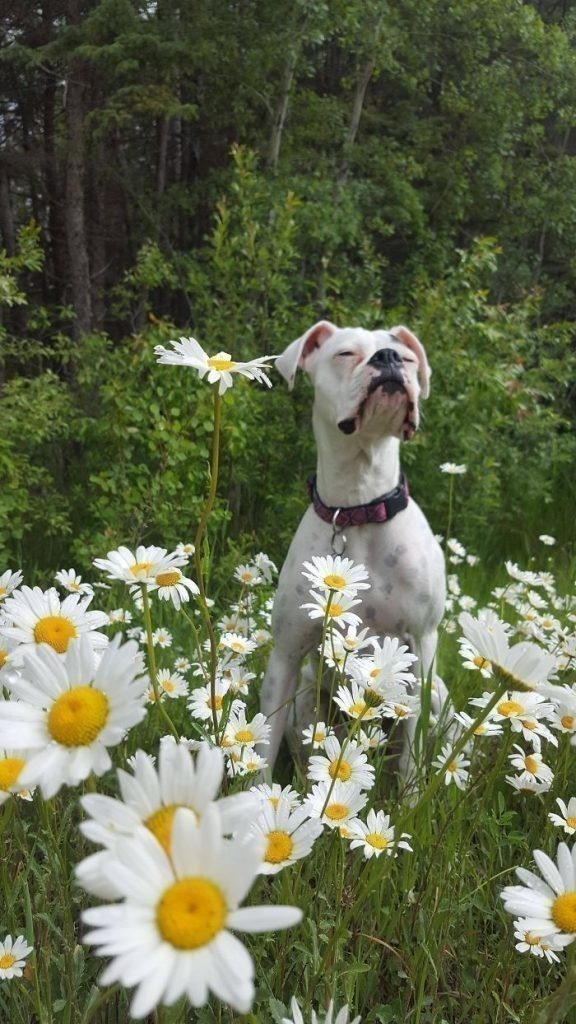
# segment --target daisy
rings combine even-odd
[[[373,856],[379,857],[383,853],[396,856],[399,848],[413,851],[407,840],[411,838],[407,833],[402,833],[400,840],[396,843],[394,826],[390,826],[390,817],[380,810],[376,813],[373,809],[368,812],[366,823],[357,818],[348,822],[347,829],[351,840],[350,849],[363,848],[365,858],[369,859]]]
[[[258,552],[254,558],[254,563],[266,582],[271,584],[272,580],[272,576],[278,572],[277,566],[275,564],[264,552]]]
[[[462,544],[455,538],[449,538],[446,543],[446,546],[448,550],[459,558],[464,559],[466,554],[466,550]]]
[[[478,652],[476,648],[465,638],[459,638],[460,655],[463,660],[463,667],[469,670],[478,670],[484,678],[488,678],[492,674],[490,662]]]
[[[438,758],[432,762],[433,766],[444,771],[444,779],[445,785],[449,785],[452,781],[460,789],[464,789],[469,777],[469,771],[467,770],[470,764],[470,760],[466,759],[463,753],[458,754],[455,758],[452,758],[451,749],[450,745],[444,745]]]
[[[562,813],[562,816],[555,813],[549,813],[548,816],[551,822],[556,826],[562,827],[567,834],[572,835],[576,832],[576,797],[571,797],[567,805],[561,798],[557,798],[556,801]]]
[[[313,746],[313,749],[323,749],[327,736],[333,735],[334,731],[332,728],[327,726],[325,722],[317,722],[316,725],[312,724],[303,729],[302,733],[304,744]]]
[[[224,699],[230,687],[230,681],[223,677],[217,677],[215,683],[214,696],[212,696],[211,686],[207,685],[202,687],[197,687],[190,693],[187,705],[193,717],[203,721],[208,721],[213,719],[213,712],[215,711],[219,722],[222,714]]]
[[[446,462],[440,465],[440,471],[446,474],[451,475],[462,475],[467,472],[467,468],[465,464],[456,464],[452,462]]]
[[[8,680],[7,685],[14,700],[0,702],[0,746],[8,746],[14,750],[28,750],[32,753],[17,780],[22,789],[38,784],[45,799],[49,799],[64,785],[75,785],[93,773],[99,777],[111,767],[111,761],[107,748],[119,744],[129,729],[146,717],[144,704],[147,680],[143,674],[143,663],[135,643],[129,642],[121,646],[119,636],[113,639],[97,665],[88,637],[83,637],[70,643],[67,653],[62,657],[46,644],[25,653],[21,678]]]
[[[18,570],[14,572],[7,570],[2,574],[0,576],[0,603],[8,596],[21,584],[23,577],[22,571]]]
[[[576,853],[563,842],[558,845],[556,864],[543,851],[533,850],[533,857],[544,879],[521,867],[516,868],[516,874],[523,884],[519,886],[508,886],[500,893],[506,912],[523,917],[525,926],[539,935],[545,934],[547,943],[552,940],[555,949],[563,948],[576,938]]]
[[[375,718],[380,717],[378,707],[369,705],[365,699],[366,690],[354,680],[350,683],[350,688],[346,686],[340,686],[334,698],[334,702],[351,718],[361,718],[365,721]]]
[[[243,657],[253,652],[257,646],[255,641],[246,638],[242,636],[237,632],[231,631],[223,634],[220,638],[219,643],[220,647],[230,651],[234,654]]]
[[[59,570],[55,575],[55,579],[67,592],[76,593],[93,594],[93,587],[87,583],[82,583],[82,577],[78,575],[74,569],[70,568],[69,570]]]
[[[250,827],[250,834],[258,838],[261,849],[262,863],[260,867],[260,874],[273,874],[303,858],[311,852],[313,844],[323,830],[321,822],[317,819],[309,819],[308,810],[301,806],[295,809],[291,808],[290,803],[280,798],[276,806],[272,806],[268,801],[264,804],[257,818]]]
[[[371,789],[374,783],[375,773],[373,766],[369,765],[366,756],[359,745],[353,741],[346,744],[343,749],[336,736],[331,736],[326,739],[324,747],[326,756],[312,756],[309,761],[307,776],[311,780],[329,782],[334,779],[353,782],[362,789]]]
[[[335,556],[313,556],[311,562],[303,562],[304,568],[302,575],[312,583],[313,587],[318,588],[325,593],[335,592],[340,596],[355,597],[358,590],[369,589],[371,585],[368,581],[369,575],[363,564],[355,564],[352,559],[337,555]]]
[[[211,992],[241,1014],[250,1011],[254,996],[254,966],[248,951],[229,929],[257,932],[290,927],[302,920],[302,912],[295,907],[263,906],[239,908],[258,873],[261,861],[258,845],[224,839],[217,807],[209,807],[199,824],[191,812],[180,808],[175,815],[171,836],[170,858],[146,830],[119,843],[109,870],[124,898],[120,904],[101,906],[84,911],[83,920],[90,928],[83,941],[96,947],[97,954],[112,957],[100,980],[105,985],[117,982],[137,988],[129,1010],[134,1018],[146,1017],[160,1002],[170,1006],[185,995],[195,1008],[205,1005]]]
[[[307,610],[311,619],[326,619],[330,624],[343,625],[359,625],[361,621],[360,617],[350,609],[360,604],[362,600],[340,595],[336,596],[331,593],[327,595],[309,591],[314,601],[300,605],[302,609]]]
[[[171,601],[176,610],[180,610],[181,604],[189,601],[191,595],[199,595],[199,589],[195,582],[184,576],[180,568],[175,565],[171,565],[154,574],[153,579],[148,585],[150,591],[156,591],[159,598],[166,601]]]
[[[420,710],[420,701],[418,697],[403,694],[393,701],[386,701],[378,708],[383,718],[390,718],[398,720],[402,720],[417,715]]]
[[[367,801],[367,797],[355,783],[337,780],[333,783],[321,782],[313,786],[304,803],[310,817],[318,818],[330,828],[338,828],[348,825],[351,819],[357,816],[358,812],[364,807]]]
[[[19,795],[26,790],[18,781],[21,774],[30,756],[31,752],[26,750],[0,749],[0,807],[13,795]]]
[[[183,743],[175,743],[170,736],[160,742],[157,769],[152,756],[138,749],[131,759],[132,774],[118,768],[117,773],[121,799],[98,794],[88,794],[81,798],[81,804],[88,817],[80,826],[84,836],[104,849],[87,857],[76,866],[76,878],[86,891],[105,898],[116,898],[121,895],[107,869],[119,839],[135,835],[142,827],[146,828],[166,852],[170,852],[170,837],[176,811],[181,807],[188,808],[199,822],[210,806],[216,801],[224,832],[246,831],[246,820],[251,821],[258,810],[258,803],[253,794],[241,793],[218,799],[224,772],[224,759],[221,751],[204,743],[200,744],[195,758]]]
[[[128,610],[120,608],[108,612],[108,620],[110,624],[118,624],[122,623],[129,624],[132,620],[132,613]]]
[[[171,634],[166,628],[157,628],[152,634],[153,645],[163,648],[168,648],[172,646],[173,639]]]
[[[272,383],[263,370],[268,369],[267,364],[275,356],[264,356],[245,362],[234,362],[229,353],[219,352],[210,357],[193,337],[180,337],[179,341],[170,340],[172,351],[160,345],[155,346],[155,353],[158,363],[189,366],[196,370],[201,380],[206,376],[209,383],[219,385],[218,391],[220,395],[233,385],[232,373],[237,373],[247,378],[272,387]]]
[[[541,718],[549,715],[553,709],[553,704],[545,702],[545,697],[532,691],[513,691],[503,694],[502,698],[493,709],[490,716],[496,722],[508,720],[512,732],[521,732],[525,740],[532,742],[539,750],[540,736],[557,745],[557,740],[543,722]],[[482,698],[471,699],[470,703],[482,706],[481,702],[487,697],[490,701],[491,695],[487,694]]]
[[[187,561],[194,555],[195,551],[195,545],[192,543],[182,543],[182,542],[177,545],[176,549],[176,553],[180,556],[184,557]]]
[[[555,702],[555,706],[549,716],[550,725],[559,732],[566,733],[571,735],[571,744],[576,745],[576,695],[567,687],[560,687],[561,699]],[[552,691],[547,689],[546,696],[552,696]]]
[[[493,669],[498,669],[499,675],[510,681],[510,689],[517,690],[525,689],[534,690],[546,681],[555,668],[555,657],[528,640],[510,646],[506,625],[492,613],[488,615],[484,609],[484,615],[475,619],[467,612],[462,612],[459,617],[459,621],[465,635],[483,657],[492,663]]]
[[[289,785],[283,787],[278,783],[268,784],[263,783],[252,787],[249,792],[258,798],[261,803],[268,803],[273,807],[277,807],[281,799],[292,811],[301,806],[301,800],[299,794]]]
[[[555,926],[553,922],[546,926],[540,926],[537,933],[529,927],[530,921],[524,918],[514,921],[514,937],[518,940],[514,947],[520,952],[529,952],[533,955],[546,958],[549,963],[561,961],[554,949],[560,950],[564,947],[556,945],[555,930]]]
[[[50,588],[44,592],[39,588],[24,586],[4,601],[3,612],[11,625],[0,624],[0,636],[15,640],[21,645],[32,645],[47,644],[60,654],[65,653],[71,640],[83,635],[93,648],[100,650],[106,647],[109,639],[97,629],[108,623],[107,613],[87,610],[93,595],[69,594],[62,602],[55,588]],[[17,658],[21,658],[23,652],[19,650]]]
[[[384,637],[381,647],[376,640],[372,641],[374,652],[371,658],[361,657],[355,663],[355,667],[361,671],[364,677],[366,686],[383,696],[387,695],[387,690],[393,690],[399,686],[405,687],[415,682],[415,678],[409,667],[418,660],[416,655],[412,654],[407,646],[402,644],[398,638]]]
[[[474,729],[473,736],[497,736],[502,734],[503,729],[501,724],[492,720],[488,717]],[[465,712],[456,712],[453,717],[459,724],[463,726],[463,731],[467,731],[474,723],[474,719],[470,715]]]
[[[33,947],[28,945],[21,934],[13,941],[11,935],[8,935],[3,942],[0,942],[0,979],[7,980],[22,976],[26,958],[33,951]]]
[[[267,645],[272,639],[272,635],[269,630],[262,628],[256,628],[252,634],[252,638],[255,642],[258,648],[263,647]]]
[[[160,689],[169,697],[173,699],[178,697],[187,695],[188,691],[188,685],[183,676],[176,672],[172,672],[168,669],[160,669],[157,673],[157,682]]]
[[[234,572],[234,578],[244,586],[251,587],[256,586],[264,582],[263,578],[257,567],[247,564],[242,564],[237,566]]]
[[[186,562],[187,558],[174,552],[168,556],[167,549],[154,546],[138,546],[134,554],[127,548],[122,546],[117,549],[108,552],[106,559],[100,558],[94,559],[93,564],[107,574],[109,579],[118,579],[130,584],[139,583],[153,584],[156,576]]]
[[[538,539],[546,546],[552,546],[556,544],[556,540],[553,536],[546,534],[541,534]]]
[[[189,660],[184,657],[179,657],[174,660],[173,666],[176,671],[180,673],[185,673],[189,671],[191,667]]]
[[[349,1021],[349,1011],[347,1003],[338,1012],[336,1017],[333,1022],[334,1003],[331,999],[324,1018],[319,1024],[359,1024],[361,1017],[357,1016],[351,1021]],[[281,1024],[304,1024],[304,1019],[296,998],[292,997],[290,1006],[292,1015],[292,1018],[282,1018]],[[316,1012],[312,1009],[311,1018],[311,1024],[318,1024]]]
[[[268,766],[266,759],[260,755],[250,745],[226,751],[227,763],[227,771],[229,776],[233,778],[263,772]]]
[[[511,577],[517,581],[528,585],[529,586],[537,586],[542,585],[542,577],[537,573],[527,570],[520,569],[517,564],[508,560],[505,563],[506,570]]]
[[[521,771],[520,780],[525,777],[532,778],[548,783],[553,781],[554,775],[550,767],[542,761],[542,755],[536,751],[532,751],[529,755],[519,746],[514,744],[513,749],[517,752],[507,756],[513,766]]]
[[[536,777],[526,773],[519,776],[506,776],[505,780],[516,793],[528,794],[528,793],[541,795],[549,791],[551,787],[551,782],[547,781],[539,781]]]
[[[386,743],[388,736],[380,727],[371,727],[371,731],[366,731],[361,728],[358,734],[358,740],[363,751],[367,752],[370,750],[378,749]]]
[[[252,680],[257,678],[256,674],[248,671],[241,665],[228,665],[223,673],[229,683],[229,688],[232,693],[238,694],[247,695],[249,691],[249,685]]]
[[[225,746],[240,748],[247,746],[253,747],[256,743],[268,744],[271,727],[267,723],[266,717],[261,713],[256,714],[251,721],[247,723],[245,707],[238,702],[232,709],[225,730]]]

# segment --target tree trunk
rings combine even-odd
[[[300,51],[300,44],[296,44],[290,49],[283,73],[281,94],[277,106],[269,142],[268,159],[268,166],[274,172],[277,168],[284,128],[288,110],[290,94]]]
[[[89,262],[84,199],[85,155],[83,124],[83,102],[84,84],[81,78],[81,70],[77,65],[68,76],[66,87],[65,112],[67,136],[66,171],[66,227],[72,296],[72,303],[75,315],[73,327],[74,336],[79,337],[92,331],[92,312]]]

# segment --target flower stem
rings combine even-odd
[[[163,704],[159,690],[157,679],[157,672],[155,654],[152,633],[152,626],[149,597],[145,582],[140,584],[143,602],[143,613],[146,633],[150,676],[154,693],[156,706],[160,714],[164,719],[170,732],[178,743],[179,739],[179,734]]]
[[[219,741],[219,728],[215,697],[216,689],[217,644],[211,619],[207,605],[202,560],[202,544],[209,517],[214,505],[217,491],[221,421],[221,398],[217,383],[213,389],[214,402],[213,407],[213,432],[209,492],[201,514],[195,538],[195,552],[194,556],[196,573],[199,590],[199,605],[202,618],[208,634],[210,645],[210,699],[213,725],[216,745]]]

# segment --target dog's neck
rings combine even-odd
[[[375,439],[353,435],[343,444],[342,435],[334,437],[333,427],[327,429],[325,424],[318,421],[314,423],[318,452],[316,486],[321,499],[327,506],[344,507],[367,504],[397,487],[400,475],[399,438],[391,436]]]

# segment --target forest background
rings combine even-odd
[[[571,0],[326,0],[199,0],[138,3],[132,0],[5,0],[0,18],[0,564],[32,568],[40,578],[61,565],[84,565],[119,544],[159,543],[168,548],[192,536],[205,489],[212,422],[210,390],[154,368],[154,344],[192,333],[210,353],[226,350],[237,360],[278,352],[319,318],[374,328],[404,322],[422,337],[433,369],[432,393],[420,435],[402,450],[412,492],[439,529],[446,523],[448,495],[437,468],[446,459],[469,465],[455,496],[459,538],[489,558],[526,557],[541,531],[573,543],[576,365],[573,335],[576,213],[576,10]],[[236,388],[224,398],[224,462],[213,528],[220,539],[223,571],[253,549],[280,559],[306,499],[304,480],[315,464],[309,423],[311,390],[303,379],[291,396],[277,377],[275,389]]]

